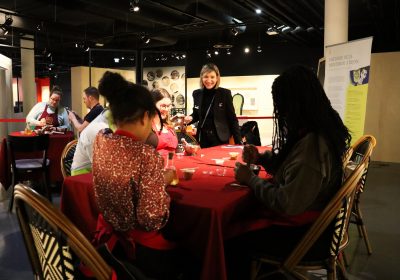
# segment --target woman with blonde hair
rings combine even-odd
[[[235,143],[236,144],[242,144],[238,122],[233,105],[231,91],[227,89],[220,87],[220,72],[217,66],[211,62],[202,67],[200,74],[200,89],[195,90],[193,93],[193,113],[189,116],[185,116],[185,122],[190,124],[193,123],[198,122],[197,132],[196,137],[202,148],[215,146],[229,143],[229,139],[232,135]]]

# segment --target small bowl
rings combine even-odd
[[[229,152],[230,158],[232,160],[237,160],[237,158],[239,154],[238,152]]]
[[[195,174],[195,169],[189,168],[184,168],[180,170],[184,173],[183,174],[184,180],[191,180],[193,176],[194,172]]]
[[[194,155],[200,150],[200,146],[199,145],[189,144],[185,146],[185,150],[186,154],[190,155]]]
[[[214,160],[216,165],[223,165],[225,160],[223,159],[212,159]]]

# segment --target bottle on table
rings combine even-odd
[[[167,161],[165,168],[165,170],[171,170],[173,174],[173,179],[170,184],[171,185],[177,185],[179,182],[179,180],[176,168],[174,161],[174,153],[169,151]]]

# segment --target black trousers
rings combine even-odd
[[[275,225],[264,229],[250,232],[238,237],[226,241],[225,246],[225,253],[227,265],[228,280],[245,280],[250,278],[251,257],[253,253],[257,252],[272,256],[278,257],[284,259],[288,256],[311,226],[307,225],[297,227],[281,226]],[[309,261],[322,259],[328,256],[333,233],[334,225],[332,224],[325,231],[307,253],[303,259]]]
[[[200,143],[201,148],[204,148],[216,146],[223,144],[228,144],[219,140],[221,139],[219,139],[215,128],[210,128],[212,129],[206,128],[202,128],[204,129],[201,129],[199,137]]]
[[[160,280],[173,280],[177,279],[182,280],[194,280],[199,279],[200,271],[200,266],[195,259],[186,252],[178,249],[170,250],[156,250],[136,243],[136,259],[135,263],[144,273],[148,278]]]

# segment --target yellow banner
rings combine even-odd
[[[352,143],[359,139],[364,133],[364,123],[366,111],[367,96],[368,90],[368,84],[363,84],[361,85],[349,85],[347,89],[346,98],[346,102],[344,118],[344,122],[350,131],[352,138]]]

